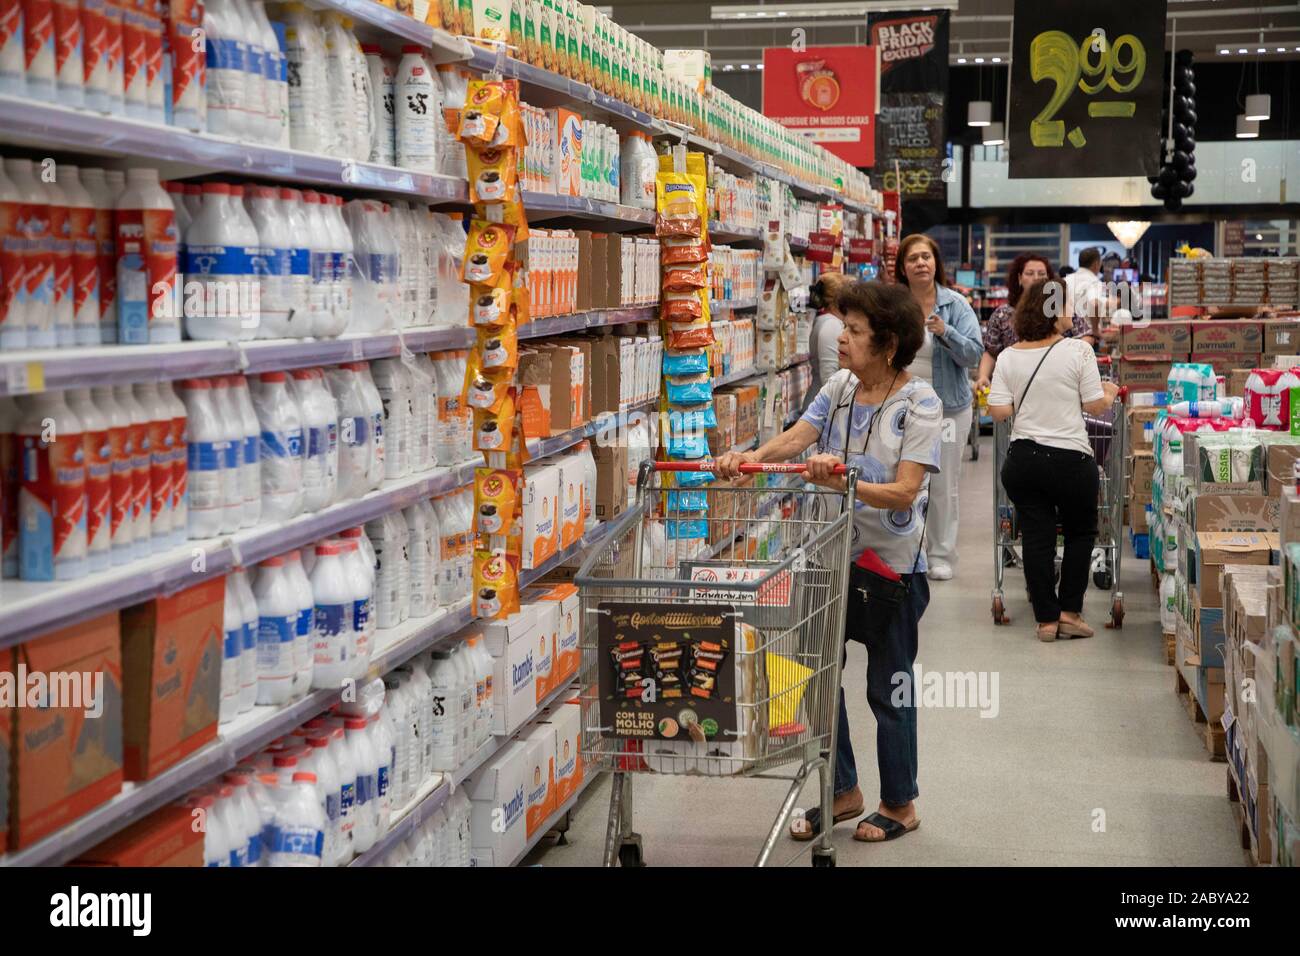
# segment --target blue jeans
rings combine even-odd
[[[878,725],[876,743],[882,802],[889,806],[903,806],[918,796],[917,720],[916,703],[918,696],[913,669],[918,648],[919,622],[929,602],[928,582],[925,573],[904,575],[904,580],[911,578],[909,595],[898,608],[891,623],[883,628],[866,627],[865,610],[860,593],[850,585],[846,618],[846,637],[866,644],[868,653],[867,674],[867,698]],[[839,706],[834,791],[838,795],[853,789],[858,780],[844,694],[841,687]],[[902,695],[901,674],[906,674],[910,696]],[[897,691],[899,706],[894,705]]]

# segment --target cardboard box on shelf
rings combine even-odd
[[[575,310],[581,312],[593,309],[594,287],[593,271],[590,267],[593,257],[593,233],[588,230],[575,230],[575,238],[577,239],[579,268],[577,274],[577,283],[575,301]]]
[[[1280,319],[1261,322],[1261,351],[1267,356],[1282,355],[1291,355],[1300,350],[1300,322],[1293,319]]]
[[[493,694],[495,703],[493,715],[493,733],[499,735],[511,734],[526,722],[536,710],[537,698],[536,688],[538,668],[538,619],[530,605],[504,619],[486,622],[481,626],[486,645],[494,659]]]
[[[577,543],[582,536],[584,527],[584,511],[583,490],[585,475],[584,463],[580,458],[561,456],[555,460],[554,466],[559,471],[559,486],[557,505],[559,528],[559,550],[564,550]]]
[[[1189,498],[1188,523],[1193,531],[1200,532],[1277,531],[1279,526],[1279,499],[1264,495],[1216,494],[1203,493]]]
[[[1150,449],[1152,445],[1152,435],[1146,426],[1155,422],[1162,410],[1160,407],[1148,405],[1144,406],[1133,406],[1127,409],[1129,445],[1134,450]]]
[[[1170,360],[1178,360],[1177,356],[1188,354],[1192,348],[1191,325],[1185,321],[1152,321],[1144,326],[1125,325],[1121,327],[1120,350],[1126,356],[1158,356]]]
[[[1269,532],[1197,532],[1191,556],[1189,581],[1196,585],[1197,592],[1205,607],[1222,608],[1222,600],[1220,592],[1219,567],[1230,564],[1269,565],[1278,546],[1278,534]]]
[[[1225,638],[1223,623],[1224,612],[1221,606],[1206,604],[1199,587],[1190,588],[1192,609],[1190,656],[1188,660],[1198,666],[1222,667]],[[1217,574],[1213,575],[1217,581]]]
[[[527,844],[527,799],[526,784],[528,745],[518,740],[508,743],[483,767],[474,774],[466,784],[471,802],[471,856],[474,867],[508,867],[524,850]]]
[[[1194,354],[1237,354],[1250,353],[1259,354],[1262,350],[1261,326],[1259,322],[1228,320],[1202,321],[1192,323],[1192,330],[1190,351]]]
[[[220,686],[223,649],[224,578],[217,577],[185,590],[122,610],[121,617],[121,649],[123,680],[124,780],[143,780],[151,778],[216,737],[221,690]]]
[[[760,388],[756,385],[739,385],[731,388],[736,397],[736,441],[739,445],[757,438],[759,423],[759,407],[758,403]]]
[[[710,451],[715,457],[730,451],[736,444],[736,427],[737,405],[735,392],[717,391],[714,397],[714,409],[718,424],[717,428],[709,431],[708,435],[709,439]]]
[[[557,629],[555,639],[555,652],[552,687],[557,688],[577,674],[579,665],[579,637],[580,633],[579,596],[577,587],[570,583],[557,584],[525,588],[522,597],[531,602],[543,602],[554,604],[557,609]]]
[[[556,761],[556,739],[553,725],[539,722],[522,733],[520,739],[526,748],[524,760],[526,803],[526,837],[531,837],[556,809],[555,765]]]
[[[1221,666],[1203,666],[1197,668],[1197,683],[1196,694],[1208,721],[1217,722],[1223,717],[1225,705],[1224,670]]]
[[[559,606],[554,602],[534,601],[527,605],[535,620],[534,633],[532,640],[535,650],[535,692],[534,705],[539,704],[555,689],[555,664],[559,627]]]
[[[1253,369],[1254,368],[1232,368],[1227,372],[1225,386],[1229,396],[1241,397],[1244,395],[1245,385]]]
[[[601,521],[611,520],[624,512],[628,505],[628,448],[626,444],[607,444],[593,443],[592,453],[596,466],[597,484],[594,514]]]
[[[195,824],[194,809],[171,804],[156,811],[87,851],[69,865],[75,866],[172,868],[204,866],[204,833]]]
[[[1149,529],[1149,518],[1147,510],[1150,505],[1150,501],[1144,501],[1136,499],[1130,499],[1128,506],[1128,517],[1129,525],[1135,533],[1146,533]]]
[[[1164,391],[1172,364],[1171,360],[1147,359],[1125,355],[1120,359],[1118,377],[1119,385],[1128,387],[1132,392],[1147,391]],[[1177,360],[1185,361],[1187,353],[1183,353]]]
[[[1280,534],[1280,543],[1283,545],[1300,542],[1300,497],[1291,490],[1283,489],[1279,496],[1279,519],[1278,526]]]
[[[590,309],[609,308],[608,282],[607,274],[608,266],[608,249],[611,237],[609,234],[592,232],[590,242],[590,255],[583,265],[584,270],[589,273],[589,283],[591,292]],[[618,237],[614,236],[616,242]]]
[[[1268,495],[1279,496],[1284,488],[1294,486],[1295,463],[1300,460],[1300,442],[1294,443],[1280,440],[1269,442],[1266,449],[1266,469],[1265,490]]]
[[[1227,353],[1213,352],[1192,352],[1186,360],[1193,363],[1203,363],[1211,365],[1215,371],[1216,375],[1227,377],[1231,370],[1238,368],[1256,367],[1260,364],[1261,356],[1258,352]]]
[[[1155,471],[1155,460],[1152,451],[1134,450],[1130,457],[1129,467],[1130,483],[1134,493],[1140,496],[1150,496],[1152,483]]]
[[[523,540],[521,568],[533,570],[559,551],[559,513],[560,471],[554,464],[526,467],[522,499],[521,515]]]
[[[527,440],[551,436],[550,392],[551,388],[551,354],[549,350],[526,349],[519,352],[519,394],[518,405],[522,418],[523,436]]]
[[[10,798],[10,841],[13,849],[22,849],[66,825],[119,793],[123,781],[122,722],[122,675],[118,611],[114,611],[18,646],[10,659],[17,686],[26,686],[18,675],[46,674],[51,706],[11,708],[12,735]]]
[[[581,753],[581,706],[579,698],[575,697],[551,708],[545,720],[554,727],[556,743],[556,805],[557,809],[576,793],[584,777],[584,769]]]

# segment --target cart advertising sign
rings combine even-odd
[[[818,46],[795,50],[783,47],[765,49],[763,60],[763,113],[788,128],[802,134],[854,166],[865,167],[873,165],[875,148],[875,116],[879,99],[877,50],[869,46]]]
[[[605,737],[669,740],[733,741],[737,730],[735,638],[736,619],[733,607],[722,604],[659,605],[606,602],[599,605],[598,645],[599,663],[600,719]]]
[[[1086,4],[1061,0],[1015,0],[1009,120],[1009,178],[1096,177],[1154,175],[1158,170],[1166,15],[1166,0],[1095,0]]]

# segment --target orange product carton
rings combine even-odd
[[[218,577],[182,591],[125,609],[121,616],[122,643],[124,776],[129,781],[150,779],[216,737],[219,711],[225,578]]]
[[[171,805],[160,809],[88,851],[73,862],[74,866],[123,867],[200,867],[204,866],[203,831],[195,825],[194,810],[178,805]]]
[[[554,675],[552,681],[553,687],[558,687],[577,674],[579,666],[579,595],[577,585],[566,582],[553,585],[528,587],[523,591],[523,598],[531,604],[547,602],[555,604],[558,609],[556,623]]]
[[[526,836],[531,837],[556,810],[555,790],[556,739],[553,726],[545,723],[537,723],[521,736],[520,741],[527,747],[525,759]]]
[[[555,466],[559,472],[559,484],[557,504],[559,519],[559,549],[564,550],[576,544],[582,536],[585,524],[583,510],[583,499],[582,494],[585,475],[585,470],[581,461],[571,457],[560,457],[555,461]]]
[[[552,708],[547,720],[555,729],[556,749],[556,778],[555,797],[557,810],[576,794],[584,776],[584,769],[581,754],[581,714],[579,698],[576,696]]]
[[[523,543],[521,567],[525,569],[537,568],[559,551],[559,518],[558,514],[559,470],[551,463],[531,467],[525,473],[522,507],[522,523]]]
[[[534,601],[528,604],[527,608],[536,621],[535,647],[536,695],[536,703],[539,704],[560,686],[556,666],[556,654],[558,639],[558,606],[553,602]]]
[[[24,849],[117,795],[122,785],[122,676],[118,612],[113,612],[66,628],[19,646],[0,672],[0,709],[8,708],[12,727],[10,837],[13,849]]]

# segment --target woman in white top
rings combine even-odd
[[[1040,640],[1050,643],[1058,636],[1089,637],[1094,633],[1081,616],[1093,545],[1097,534],[1098,470],[1087,435],[1083,413],[1100,414],[1112,406],[1118,387],[1100,380],[1093,351],[1086,342],[1062,336],[1072,321],[1062,283],[1049,280],[1032,285],[1019,300],[1012,323],[1019,341],[1000,353],[994,370],[989,398],[989,413],[996,422],[1014,417],[1010,445],[1000,478],[1015,508],[1022,537],[1025,575]],[[1065,540],[1058,593],[1054,578],[1055,544],[1058,525]]]

